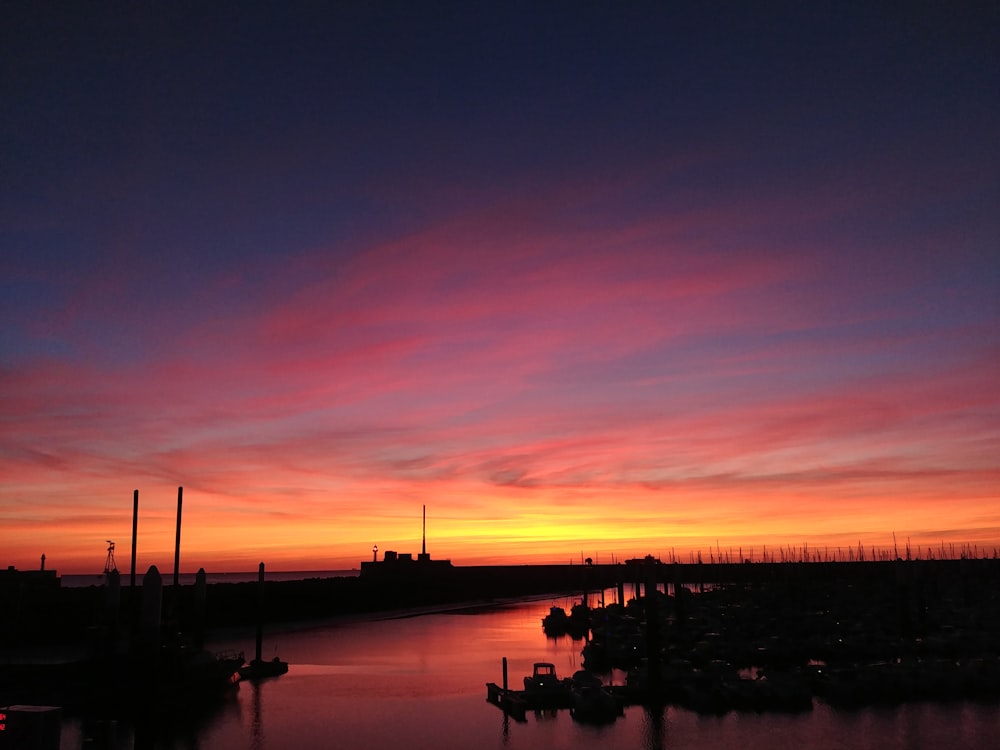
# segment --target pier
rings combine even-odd
[[[573,700],[569,689],[546,694],[523,690],[506,689],[493,682],[486,683],[487,694],[486,698],[487,702],[498,707],[506,714],[518,721],[525,722],[529,712],[568,710],[573,707]],[[628,686],[606,686],[602,688],[615,698],[617,705],[621,707],[643,703],[643,696],[642,692]]]

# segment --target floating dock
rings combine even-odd
[[[519,721],[526,721],[526,713],[528,707],[524,691],[507,690],[493,682],[486,683],[488,702],[499,707],[507,714]],[[567,696],[567,708],[568,706],[568,694]]]
[[[493,682],[487,682],[486,686],[487,690],[487,702],[495,705],[517,721],[526,722],[527,712],[548,711],[573,708],[573,699],[570,690],[532,691],[505,689]],[[614,696],[619,708],[641,702],[641,692],[627,686],[606,686],[602,688]]]

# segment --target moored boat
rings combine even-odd
[[[525,692],[536,693],[569,693],[570,680],[562,679],[557,676],[554,664],[546,662],[538,662],[533,665],[533,675],[524,677]]]
[[[248,663],[239,668],[239,672],[241,679],[248,680],[258,680],[281,675],[287,673],[288,669],[288,663],[281,660],[276,656],[271,661],[257,659],[253,659]]]
[[[574,720],[585,723],[612,723],[622,712],[622,707],[614,695],[605,687],[597,676],[586,670],[581,670],[575,673],[571,681],[570,690],[572,701],[570,712]]]

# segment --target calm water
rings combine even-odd
[[[567,712],[529,717],[525,724],[506,719],[501,711],[485,701],[485,682],[501,682],[501,657],[508,656],[511,686],[518,685],[534,661],[552,661],[566,677],[580,667],[582,642],[545,639],[540,622],[551,604],[569,604],[562,600],[543,600],[486,611],[442,613],[400,619],[334,624],[316,629],[265,633],[265,658],[277,653],[291,665],[288,674],[256,685],[245,682],[218,712],[194,726],[182,720],[144,735],[125,725],[92,727],[70,719],[63,728],[62,748],[260,750],[350,748],[402,748],[436,750],[480,748],[531,749],[645,748],[801,750],[807,748],[858,750],[896,748],[996,748],[1000,731],[1000,706],[993,704],[913,704],[896,708],[838,712],[817,701],[812,712],[795,715],[731,713],[721,717],[705,717],[673,707],[652,714],[640,707],[627,708],[625,716],[607,728],[578,725]],[[237,638],[217,639],[211,647],[253,651],[253,633]]]

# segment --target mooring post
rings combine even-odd
[[[174,568],[173,574],[174,598],[178,597],[177,590],[179,583],[179,565],[180,551],[181,531],[182,509],[182,498],[183,486],[178,486],[175,547]]]
[[[134,602],[134,592],[136,580],[136,560],[137,538],[137,526],[138,506],[139,490],[135,488],[133,496],[133,510],[132,527],[131,550],[130,579],[129,585],[133,593],[132,596]]]
[[[113,570],[106,575],[106,582],[104,588],[104,620],[103,624],[116,628],[118,623],[120,607],[120,578],[117,570]]]
[[[680,563],[675,562],[672,566],[672,573],[674,592],[675,615],[677,626],[684,627],[686,609],[685,600],[687,592],[682,581],[682,576],[680,568]]]
[[[259,663],[262,659],[263,600],[264,582],[265,566],[264,562],[259,562],[257,604],[255,655],[255,660]]]
[[[502,657],[502,679],[503,691],[506,693],[508,690],[508,662],[507,657]]]
[[[207,605],[207,575],[205,570],[202,566],[198,571],[196,575],[194,591],[194,603],[195,607],[194,622],[194,643],[196,648],[200,650],[204,647],[206,625]]]
[[[662,674],[661,663],[659,622],[658,590],[656,574],[652,561],[647,561],[645,568],[645,586],[646,594],[644,599],[646,623],[646,646],[648,658],[648,684],[652,695],[658,695],[661,685]]]
[[[140,638],[145,655],[157,654],[159,650],[161,626],[162,579],[155,565],[150,567],[143,579],[141,599]]]
[[[113,657],[117,650],[119,631],[120,593],[120,577],[117,570],[113,570],[107,574],[104,595],[104,621],[105,633],[102,656],[106,658]]]

